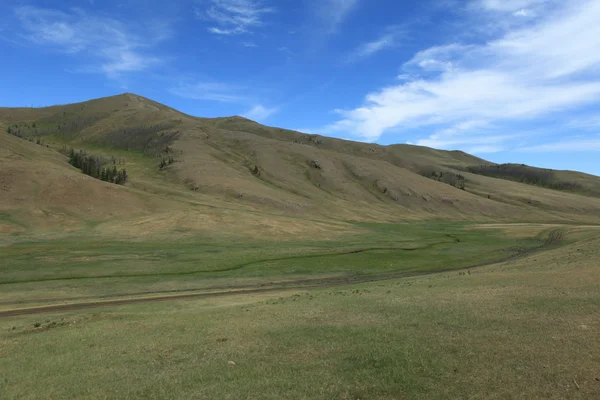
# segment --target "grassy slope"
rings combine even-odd
[[[107,218],[135,215],[151,209],[152,200],[142,194],[134,193],[123,188],[101,182],[86,176],[70,166],[62,155],[45,147],[31,143],[4,133],[0,137],[0,203],[1,226],[4,233],[15,233],[46,228],[67,231],[80,228],[83,221],[103,220]]]
[[[532,185],[551,188],[562,191],[580,194],[595,197],[600,197],[600,180],[596,176],[573,171],[560,171],[545,169],[519,164],[495,164],[482,160],[478,163],[472,163],[466,166],[456,165],[456,168],[486,176],[518,182],[522,181]]]
[[[83,176],[53,150],[0,132],[0,243],[2,251],[0,309],[122,297],[274,285],[309,278],[345,277],[458,268],[505,258],[540,244],[534,237],[550,229],[571,229],[567,246],[489,268],[343,288],[236,297],[189,302],[158,303],[84,312],[0,319],[0,388],[3,398],[341,398],[557,398],[572,397],[591,398],[598,393],[594,374],[600,362],[589,349],[598,347],[596,310],[599,304],[598,247],[597,230],[544,225],[491,224],[471,226],[482,221],[600,222],[600,203],[598,199],[468,174],[466,192],[416,174],[423,166],[447,171],[484,161],[465,154],[408,146],[378,146],[313,136],[262,126],[242,118],[196,119],[131,94],[74,105],[45,109],[0,109],[0,122],[35,121],[38,130],[66,125],[66,131],[41,134],[43,142],[57,148],[65,144],[123,158],[132,180],[123,188]],[[159,172],[156,143],[175,131],[172,143],[178,162]],[[160,130],[144,129],[149,126],[164,126],[175,121],[175,126]],[[68,121],[78,121],[82,128],[69,130]],[[597,184],[595,177],[587,177],[589,186]],[[363,253],[338,254],[355,250],[369,250]]]
[[[184,187],[170,181],[157,169],[155,160],[139,152],[95,146],[87,146],[94,154],[115,155],[124,160],[124,164],[132,178],[126,187],[109,184],[87,177],[67,164],[66,157],[46,147],[0,132],[0,244],[51,237],[57,238],[91,236],[103,240],[118,238],[130,239],[175,240],[185,237],[223,238],[249,237],[259,232],[262,238],[312,236],[316,238],[328,238],[354,229],[343,222],[322,219],[298,218],[264,209],[260,210],[199,193],[192,193]]]
[[[162,222],[175,210],[186,210],[189,202],[216,208],[201,215],[213,214],[220,210],[235,210],[245,217],[235,219],[238,224],[249,215],[247,211],[276,214],[274,225],[281,216],[338,223],[353,220],[389,222],[404,219],[508,220],[523,219],[534,221],[600,221],[600,200],[509,182],[468,175],[467,192],[423,177],[417,173],[424,167],[448,171],[485,161],[461,152],[448,152],[413,146],[397,145],[388,147],[352,142],[266,127],[240,117],[213,119],[193,118],[139,96],[127,94],[78,104],[40,109],[0,109],[0,120],[9,125],[21,121],[36,122],[36,130],[29,130],[28,134],[41,136],[43,141],[57,147],[67,144],[102,154],[113,154],[126,159],[132,188],[173,201],[167,208],[154,207],[153,213],[163,214],[159,223],[149,225],[156,231],[173,230]],[[158,170],[156,157],[169,141],[178,161],[163,171]],[[600,180],[587,176],[587,184],[594,185]],[[67,122],[79,124],[77,129],[68,130]],[[315,160],[321,168],[310,165]]]
[[[600,256],[597,233],[573,229],[567,237],[572,244],[526,258],[462,273],[451,273],[339,288],[181,302],[125,306],[111,309],[0,320],[0,370],[4,371],[0,385],[5,399],[82,398],[160,399],[165,398],[276,399],[395,399],[464,398],[591,399],[600,396],[600,360],[594,350],[600,347],[598,308],[600,304],[600,273],[595,262]],[[506,226],[506,230],[518,235],[520,227]]]

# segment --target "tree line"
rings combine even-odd
[[[115,158],[111,157],[114,163],[109,163],[103,158],[88,154],[81,150],[77,152],[72,148],[68,152],[69,164],[81,170],[85,174],[104,181],[122,185],[127,182],[128,176],[125,169],[121,169],[119,170],[114,162]]]
[[[575,182],[562,181],[558,179],[553,170],[535,168],[524,165],[514,164],[499,164],[497,165],[481,165],[468,167],[466,171],[476,174],[491,177],[514,181],[531,185],[534,185],[557,190],[569,190],[573,191],[582,190],[583,186]]]
[[[466,190],[465,185],[465,178],[463,175],[452,172],[444,171],[436,171],[432,169],[428,168],[423,168],[420,172],[421,175],[430,179],[447,184],[454,187],[462,190]]]
[[[104,158],[88,154],[81,150],[77,151],[71,147],[68,151],[65,146],[61,152],[69,157],[69,164],[79,169],[85,174],[97,179],[108,182],[121,185],[126,183],[128,179],[128,175],[125,169],[117,169],[117,159],[112,155],[109,161]],[[12,125],[7,128],[8,133],[18,137],[24,139],[34,142],[33,138],[26,138],[24,135],[27,129],[36,129],[36,124],[26,124],[22,123]],[[43,146],[42,140],[38,137],[35,141],[36,144]]]

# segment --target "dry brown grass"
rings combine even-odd
[[[68,165],[63,157],[53,151],[2,133],[0,137],[0,146],[3,150],[0,160],[0,213],[12,216],[26,226],[36,230],[67,229],[75,229],[83,220],[99,220],[149,212],[151,201],[127,189],[105,183],[84,175]]]
[[[98,120],[71,138],[69,144],[81,149],[95,144],[92,151],[105,155],[115,152],[126,159],[130,178],[129,187],[117,187],[86,177],[66,164],[66,158],[51,150],[0,132],[0,212],[11,218],[2,220],[4,239],[24,228],[28,230],[66,232],[80,229],[83,222],[97,224],[96,233],[130,238],[157,235],[189,236],[197,233],[221,231],[230,234],[261,236],[270,239],[307,237],[328,238],[354,230],[344,225],[345,221],[386,222],[413,220],[446,219],[480,222],[513,222],[517,220],[543,223],[600,222],[600,199],[544,189],[508,181],[467,174],[466,192],[417,174],[422,167],[444,170],[482,163],[481,159],[463,153],[400,145],[388,147],[314,136],[263,126],[242,118],[204,119],[191,117],[139,96],[127,94],[78,104],[38,109],[0,109],[0,120],[6,125],[21,121],[33,121],[65,114],[77,118]],[[158,160],[141,154],[99,147],[103,137],[116,130],[162,123],[175,120],[180,135],[171,145],[178,160],[164,171],[158,171]],[[600,182],[596,177],[568,173],[570,179],[579,178],[589,186]],[[63,143],[50,138],[50,144],[59,148]]]

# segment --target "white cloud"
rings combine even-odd
[[[406,71],[411,71],[415,69],[426,71],[449,71],[454,69],[459,66],[457,63],[461,61],[457,55],[461,54],[465,56],[475,49],[475,46],[464,45],[456,43],[442,46],[435,46],[417,53],[411,60],[404,64],[403,69]]]
[[[209,5],[203,9],[197,9],[196,14],[200,17],[208,20],[215,24],[215,25],[208,28],[209,32],[220,35],[236,35],[250,32],[252,29],[263,25],[263,14],[275,12],[274,8],[264,6],[262,1],[258,0],[207,0]]]
[[[526,10],[535,7],[542,6],[547,3],[551,2],[551,0],[477,0],[477,5],[482,8],[486,10],[493,11],[508,12],[512,13],[517,12],[521,10]]]
[[[35,44],[50,47],[62,52],[73,54],[83,54],[90,58],[99,60],[99,66],[88,66],[80,70],[95,72],[102,72],[111,77],[118,77],[121,73],[145,70],[161,61],[157,58],[141,50],[151,47],[160,41],[169,37],[169,30],[163,27],[157,30],[140,27],[135,32],[131,25],[112,18],[94,16],[76,8],[67,13],[60,11],[27,6],[15,8],[15,14],[22,28],[21,37]]]
[[[534,13],[532,10],[526,9],[521,9],[519,10],[514,12],[513,15],[517,17],[529,17],[534,15]]]
[[[466,152],[472,154],[484,154],[495,153],[500,152],[506,150],[506,148],[502,146],[496,145],[480,145],[482,146],[477,146],[469,148],[466,149]]]
[[[488,148],[492,146],[498,148],[503,142],[516,137],[513,135],[480,136],[471,133],[466,136],[450,137],[445,137],[442,135],[433,135],[429,138],[416,141],[416,145],[446,149],[456,149],[474,145],[480,148],[484,146]]]
[[[476,45],[453,44],[430,48],[419,53],[404,66],[409,71],[416,69],[422,73],[420,79],[402,75],[405,82],[380,89],[367,95],[363,106],[350,110],[337,110],[343,118],[327,127],[325,131],[350,133],[368,140],[377,140],[385,131],[437,125],[454,126],[470,121],[498,122],[531,119],[575,108],[582,105],[600,103],[600,29],[600,1],[596,0],[568,2],[559,13],[546,15],[527,27],[506,32],[498,39]],[[499,12],[529,5],[527,1],[502,2],[487,1],[488,7],[497,7]],[[466,137],[475,127],[459,132]],[[435,136],[424,140],[436,140]]]
[[[169,92],[175,95],[185,98],[197,100],[202,100],[224,102],[237,102],[243,100],[244,98],[240,93],[240,88],[238,87],[226,84],[214,82],[200,82],[198,83],[182,83],[170,89]]]
[[[291,129],[294,131],[303,133],[308,134],[317,134],[319,133],[315,130],[311,128],[297,128],[295,129]]]
[[[160,63],[160,59],[150,56],[144,56],[134,51],[123,49],[107,49],[103,52],[109,61],[102,64],[101,69],[109,76],[115,76],[124,72],[132,72],[145,70],[156,64]]]
[[[591,116],[585,117],[580,117],[572,120],[567,123],[565,127],[571,128],[589,130],[600,130],[600,115],[595,115]]]
[[[319,7],[317,6],[316,10],[327,32],[331,33],[335,32],[354,8],[358,5],[360,0],[318,0]]]
[[[577,139],[567,140],[520,148],[517,150],[523,152],[563,152],[567,151],[574,152],[585,152],[592,151],[596,152],[600,150],[600,137],[595,139]]]
[[[370,42],[364,43],[357,48],[349,57],[349,60],[352,61],[369,57],[385,49],[396,46],[401,35],[401,32],[396,28],[389,28],[385,34],[374,40]]]
[[[259,104],[255,106],[247,112],[243,114],[244,117],[249,119],[261,122],[267,120],[271,116],[277,113],[280,110],[277,108],[267,108]]]

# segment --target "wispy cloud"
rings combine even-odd
[[[398,41],[402,35],[402,31],[395,27],[389,27],[383,35],[372,41],[361,44],[356,50],[352,52],[348,58],[350,62],[370,57],[381,51],[398,45]]]
[[[482,134],[482,132],[494,132],[493,126],[490,126],[489,122],[482,120],[468,120],[440,130],[426,138],[417,140],[415,144],[429,147],[447,149],[462,149],[471,153],[491,153],[501,151],[505,149],[504,144],[506,141],[515,139],[520,136],[516,134],[508,135],[510,134]]]
[[[467,147],[463,147],[467,153],[474,154],[484,154],[497,153],[506,150],[506,147],[499,145],[477,145],[479,146]]]
[[[204,0],[205,6],[196,10],[197,17],[210,21],[213,25],[207,28],[209,32],[219,35],[237,35],[251,32],[252,29],[259,27],[263,24],[263,15],[270,13],[275,12],[274,8],[265,6],[263,1],[257,0]]]
[[[525,9],[521,9],[519,10],[514,12],[513,15],[513,16],[522,17],[530,17],[536,14],[531,10]]]
[[[244,96],[240,94],[242,88],[227,84],[215,82],[197,82],[195,83],[181,83],[176,86],[169,89],[169,92],[173,94],[184,98],[196,100],[202,100],[222,102],[238,102],[244,100]]]
[[[325,29],[328,33],[332,33],[336,31],[353,9],[359,4],[360,0],[318,0],[317,5],[315,9]]]
[[[565,151],[574,152],[596,152],[600,150],[600,137],[589,139],[575,139],[565,140],[532,146],[519,148],[518,151],[525,152],[567,152]]]
[[[427,71],[439,71],[437,72],[451,71],[457,68],[459,60],[456,55],[462,54],[466,54],[471,51],[476,49],[476,46],[465,45],[454,43],[448,45],[432,47],[417,53],[410,61],[406,62],[403,66],[404,71],[420,74]],[[407,77],[403,73],[402,78]]]
[[[275,114],[279,111],[279,108],[267,108],[260,104],[255,106],[251,109],[242,115],[249,119],[257,121],[262,122],[266,120],[271,116]]]
[[[148,49],[169,37],[169,32],[165,25],[156,30],[157,27],[138,26],[111,18],[92,15],[80,9],[73,9],[69,12],[26,6],[15,8],[15,15],[20,25],[18,33],[22,39],[34,44],[51,48],[58,51],[74,55],[84,55],[89,62],[78,70],[89,72],[101,72],[112,78],[120,76],[122,73],[145,70],[161,62],[160,58],[147,53]]]
[[[552,1],[553,0],[477,0],[476,5],[486,10],[512,13],[535,8],[542,6]]]
[[[581,117],[577,118],[570,121],[566,124],[566,127],[570,128],[586,130],[595,130],[600,131],[600,115],[591,115],[593,116]]]
[[[438,148],[458,148],[467,145],[496,145],[506,139],[506,136],[477,136],[472,134],[474,130],[483,130],[489,128],[489,122],[482,120],[468,120],[463,122],[457,123],[449,127],[440,130],[426,138],[417,140],[415,144],[423,146]]]
[[[351,133],[366,140],[377,140],[385,131],[399,131],[416,127],[452,127],[474,120],[492,124],[515,121],[533,120],[585,105],[597,104],[600,99],[600,28],[600,2],[596,0],[565,2],[560,12],[547,14],[525,27],[504,32],[501,36],[484,44],[453,44],[430,48],[419,53],[404,66],[412,75],[403,74],[403,82],[394,84],[367,95],[363,106],[350,110],[337,110],[342,118],[326,128],[328,132]],[[504,12],[538,2],[514,0],[514,2],[487,2],[489,9]],[[473,135],[496,135],[493,130],[482,130],[477,125],[459,132],[464,138]],[[441,141],[439,137],[433,136],[422,140]],[[506,3],[511,3],[511,7],[502,6]]]

